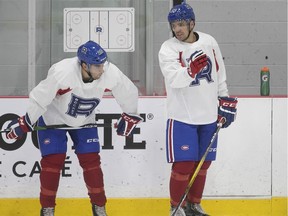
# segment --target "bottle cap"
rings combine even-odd
[[[264,67],[260,70],[263,72],[269,72],[269,68],[268,67]]]

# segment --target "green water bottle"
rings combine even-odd
[[[261,96],[269,96],[270,94],[270,72],[268,67],[263,67],[261,70],[260,76],[261,80],[261,84],[260,91]]]

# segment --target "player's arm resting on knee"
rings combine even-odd
[[[218,122],[221,122],[222,117],[223,118],[225,119],[225,123],[222,126],[222,128],[226,128],[236,119],[237,109],[236,107],[238,102],[237,99],[238,98],[228,97],[219,97],[218,100],[219,100],[218,113]]]
[[[118,123],[115,123],[114,127],[117,128],[116,131],[118,135],[123,136],[132,136],[134,132],[136,126],[143,121],[143,119],[140,115],[134,114],[128,114],[124,112],[121,115],[121,116],[117,122]]]
[[[6,133],[6,137],[9,139],[20,139],[23,135],[25,133],[29,132],[33,130],[33,127],[30,120],[28,113],[27,113],[23,116],[13,120],[8,124],[7,129],[9,129],[9,132]]]

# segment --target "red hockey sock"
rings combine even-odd
[[[104,187],[103,176],[102,170],[100,164],[100,157],[98,153],[88,153],[84,154],[77,154],[79,161],[81,168],[82,166],[84,179],[86,186],[88,190],[88,194],[90,198],[90,202],[97,205],[98,206],[104,206],[106,203],[106,199]]]
[[[55,200],[59,184],[60,174],[60,172],[63,167],[66,155],[64,154],[51,154],[53,155],[48,155],[43,157],[41,160],[41,165],[40,182],[41,186],[40,197],[40,203],[42,207],[54,207],[56,204]]]
[[[194,168],[195,162],[189,161],[191,162],[177,162],[173,163],[172,168],[170,179],[170,201],[172,206],[177,206],[180,201],[181,198],[184,193],[189,181],[189,177],[191,173]],[[185,203],[181,204],[185,206]]]
[[[211,161],[205,161],[202,165],[201,169],[200,169],[198,174],[193,184],[192,185],[187,197],[189,201],[189,202],[194,203],[198,203],[198,205],[201,201],[205,185],[207,173],[207,171],[211,163]],[[195,170],[198,164],[198,162],[195,166]],[[191,176],[190,177],[191,179]]]

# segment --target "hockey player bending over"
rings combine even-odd
[[[205,184],[207,171],[212,161],[216,159],[217,143],[217,138],[215,141],[187,195],[186,199],[179,208],[177,212],[175,212],[182,196],[185,192],[187,186],[198,164],[206,150],[221,118],[225,118],[226,122],[222,125],[223,129],[227,127],[235,120],[237,99],[228,96],[228,92],[226,82],[226,73],[224,64],[220,50],[216,41],[212,36],[198,31],[193,31],[195,26],[195,15],[191,6],[184,2],[173,7],[168,14],[168,18],[174,37],[164,42],[161,47],[159,53],[159,62],[162,73],[164,77],[167,95],[167,112],[168,116],[166,133],[167,161],[172,164],[170,180],[170,193],[171,215],[180,216],[205,216],[207,215],[200,205]]]
[[[77,57],[65,59],[53,65],[49,70],[47,78],[39,83],[30,93],[29,98],[29,105],[26,114],[18,119],[12,121],[8,126],[11,130],[5,135],[10,139],[19,139],[25,133],[33,130],[33,125],[36,124],[40,126],[47,125],[64,124],[75,127],[91,123],[95,123],[95,109],[101,101],[105,89],[110,89],[123,111],[121,116],[116,125],[118,135],[129,136],[133,133],[135,126],[143,120],[137,113],[138,101],[138,91],[136,86],[113,64],[107,61],[107,54],[98,44],[92,41],[89,41],[79,47]],[[92,207],[93,216],[106,216],[105,203],[106,205],[106,199],[103,181],[103,175],[100,164],[100,146],[98,136],[97,127],[92,128],[37,130],[38,142],[42,157],[41,164],[40,182],[41,186],[40,192],[41,216],[54,216],[56,195],[58,188],[60,176],[60,172],[64,164],[67,148],[67,133],[71,137],[79,163],[83,170],[84,181],[87,187]]]

